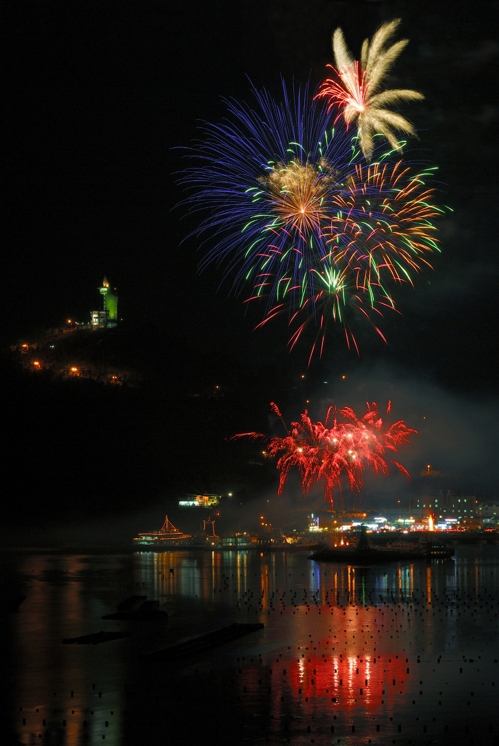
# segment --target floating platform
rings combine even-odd
[[[121,632],[117,632],[99,631],[99,632],[72,638],[66,638],[62,640],[63,644],[91,644],[93,645],[124,638],[129,636],[129,633]]]
[[[371,547],[361,550],[349,547],[326,548],[315,552],[310,555],[309,559],[320,562],[337,562],[361,565],[370,565],[401,561],[408,561],[444,559],[451,559],[455,553],[453,548],[442,545],[429,545],[425,547],[415,549],[409,548],[381,548]]]
[[[454,549],[442,544],[438,544],[428,541],[415,544],[400,544],[381,547],[371,546],[367,538],[367,531],[366,526],[361,526],[356,546],[327,547],[312,553],[309,558],[315,561],[319,561],[348,563],[362,566],[401,561],[431,560],[438,559],[450,559],[455,554]]]
[[[167,613],[159,609],[159,602],[155,600],[147,600],[147,597],[142,595],[135,595],[126,599],[117,606],[117,611],[103,616],[102,619],[107,620],[121,620],[144,621],[167,619]]]
[[[229,642],[245,635],[264,628],[264,623],[234,623],[228,626],[200,636],[174,646],[143,655],[143,658],[150,660],[177,660],[194,654],[201,653]]]

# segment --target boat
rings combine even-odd
[[[184,533],[173,525],[166,514],[164,522],[160,530],[145,532],[140,532],[133,540],[133,545],[141,549],[159,549],[166,552],[169,548],[181,547],[189,547],[194,543],[194,539],[192,535]]]
[[[319,542],[313,537],[312,539],[302,534],[298,535],[286,536],[281,532],[277,531],[270,534],[252,534],[248,532],[242,532],[220,538],[217,547],[219,549],[237,549],[280,552],[313,551],[321,548],[325,546],[324,542]]]
[[[360,535],[356,546],[349,546],[327,547],[312,553],[308,559],[320,562],[343,562],[360,565],[370,565],[405,560],[413,561],[418,560],[451,559],[454,554],[454,549],[443,544],[438,544],[431,542],[424,542],[414,545],[406,545],[400,544],[382,547],[371,546],[367,540],[366,526],[361,526]]]

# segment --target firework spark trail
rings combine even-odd
[[[277,406],[271,403],[272,410],[281,420],[288,431],[285,437],[267,437],[259,433],[245,433],[233,437],[263,438],[268,440],[267,449],[270,457],[277,457],[277,467],[280,472],[278,494],[281,495],[290,472],[296,467],[300,473],[303,492],[307,493],[316,485],[323,483],[325,499],[334,505],[334,490],[342,492],[342,480],[346,479],[351,491],[360,491],[363,485],[363,473],[367,467],[376,474],[389,475],[389,464],[393,465],[409,479],[409,473],[399,462],[387,457],[386,452],[397,453],[401,446],[410,442],[410,436],[418,433],[414,429],[407,427],[401,419],[387,426],[379,413],[378,404],[367,404],[367,412],[360,419],[349,406],[338,410],[334,406],[328,409],[324,422],[312,422],[306,410],[298,422],[293,422],[288,430]],[[391,402],[387,402],[387,415],[391,410]]]
[[[438,249],[433,220],[441,211],[433,204],[433,190],[424,183],[433,174],[431,169],[415,171],[381,147],[375,150],[376,161],[367,164],[358,146],[358,137],[348,134],[343,123],[332,129],[326,105],[310,96],[307,88],[289,92],[283,82],[283,101],[277,103],[268,92],[254,90],[256,108],[229,100],[229,119],[218,125],[205,125],[205,138],[187,152],[195,164],[186,169],[180,180],[191,193],[185,202],[191,210],[205,213],[193,235],[215,239],[201,263],[201,270],[210,263],[225,264],[226,276],[232,277],[232,288],[236,294],[249,287],[247,302],[265,301],[262,325],[281,314],[287,314],[291,331],[291,349],[310,322],[317,325],[316,345],[322,350],[329,321],[343,325],[348,345],[358,347],[349,326],[352,313],[369,322],[384,339],[375,322],[386,309],[396,310],[389,286],[402,283],[412,284],[414,275],[429,264],[428,255]],[[376,138],[383,148],[383,138]]]

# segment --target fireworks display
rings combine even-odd
[[[373,319],[374,314],[382,315],[384,308],[395,310],[395,303],[390,294],[390,285],[404,283],[413,284],[413,276],[424,266],[431,266],[428,256],[438,249],[435,226],[432,221],[440,212],[432,203],[432,189],[424,187],[424,179],[431,175],[431,169],[415,174],[401,160],[393,162],[369,164],[357,163],[344,188],[336,193],[332,200],[332,212],[326,240],[328,253],[317,267],[312,269],[315,281],[312,299],[315,317],[320,319],[320,348],[322,352],[327,324],[330,319],[345,322],[343,306],[353,306],[370,321],[378,333],[384,338]],[[345,323],[347,342],[357,347],[355,338]],[[292,341],[294,345],[305,324],[306,320],[293,335]]]
[[[205,138],[188,152],[193,164],[180,177],[190,192],[187,202],[191,210],[205,213],[194,234],[214,240],[201,263],[201,268],[213,262],[223,264],[235,293],[247,288],[247,301],[264,301],[263,324],[284,312],[292,332],[289,345],[293,348],[309,321],[319,328],[312,350],[323,349],[326,328],[331,321],[343,325],[348,346],[357,347],[349,319],[358,317],[368,320],[383,337],[376,323],[386,308],[395,309],[390,287],[395,283],[412,283],[414,275],[429,262],[428,256],[438,248],[433,221],[440,211],[433,203],[433,189],[425,185],[432,169],[415,171],[383,146],[384,138],[378,138],[372,163],[365,162],[357,135],[348,132],[341,117],[333,128],[326,103],[310,96],[307,88],[289,92],[283,83],[283,102],[276,102],[267,91],[253,91],[257,103],[255,108],[232,101],[228,102],[229,119],[218,125],[205,125]]]
[[[399,89],[379,91],[382,82],[395,60],[407,44],[409,40],[401,40],[387,47],[388,42],[392,37],[400,23],[398,19],[382,25],[374,35],[370,43],[367,39],[363,43],[360,62],[353,59],[346,45],[342,30],[338,28],[333,35],[333,47],[336,69],[329,65],[335,74],[335,79],[327,79],[322,85],[318,95],[328,99],[330,108],[340,107],[347,125],[356,120],[361,149],[368,160],[372,158],[374,147],[374,135],[380,134],[387,138],[394,149],[402,149],[393,131],[397,130],[414,136],[415,132],[411,123],[399,114],[385,107],[406,101],[424,99],[421,93],[407,89]]]
[[[201,269],[212,261],[225,263],[228,276],[233,274],[233,288],[237,293],[244,286],[250,287],[250,298],[266,297],[268,309],[279,303],[287,304],[293,313],[312,295],[315,284],[313,270],[318,269],[329,252],[327,244],[328,228],[332,215],[332,199],[352,173],[359,156],[355,143],[342,126],[331,130],[326,108],[312,101],[307,88],[289,93],[283,85],[283,102],[278,104],[266,91],[255,91],[256,109],[231,101],[228,105],[232,121],[206,127],[206,137],[191,154],[197,164],[186,170],[182,180],[193,192],[188,202],[191,209],[208,212],[195,233],[215,236],[215,243],[201,263]]]
[[[410,436],[418,433],[400,420],[388,425],[384,423],[376,403],[367,404],[367,412],[360,419],[351,408],[347,407],[337,410],[334,406],[328,409],[324,422],[312,422],[306,410],[301,416],[300,421],[291,423],[291,429],[287,428],[277,405],[271,404],[273,411],[281,420],[288,431],[286,437],[272,437],[268,439],[267,449],[269,456],[278,458],[277,467],[280,472],[278,494],[282,494],[284,486],[292,469],[297,468],[300,474],[303,492],[307,493],[316,485],[324,483],[326,500],[334,505],[334,490],[341,492],[345,479],[352,491],[359,491],[363,485],[363,473],[367,467],[376,474],[388,475],[390,463],[410,479],[408,472],[399,462],[387,457],[387,453],[396,453],[403,444],[410,442]],[[235,437],[266,438],[260,433],[246,433]],[[390,401],[387,407],[387,414],[392,410]]]

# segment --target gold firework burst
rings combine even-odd
[[[415,136],[413,125],[401,115],[386,107],[407,101],[421,100],[425,97],[417,91],[406,89],[379,90],[386,75],[397,58],[408,43],[407,39],[388,45],[400,23],[399,18],[381,26],[372,38],[371,42],[367,39],[363,42],[360,61],[354,60],[346,44],[341,28],[335,30],[332,41],[336,70],[339,80],[326,79],[317,95],[330,98],[330,105],[340,104],[343,108],[343,115],[347,124],[357,121],[360,146],[365,156],[369,161],[373,151],[373,137],[377,134],[383,135],[394,149],[402,150],[394,131],[399,131],[409,135]]]
[[[288,227],[299,231],[303,236],[312,230],[321,230],[322,222],[327,219],[329,207],[327,200],[332,184],[336,183],[336,172],[327,162],[320,162],[317,167],[309,163],[301,163],[297,161],[292,161],[287,164],[276,164],[266,177],[260,180],[265,183],[272,200],[274,210]]]

